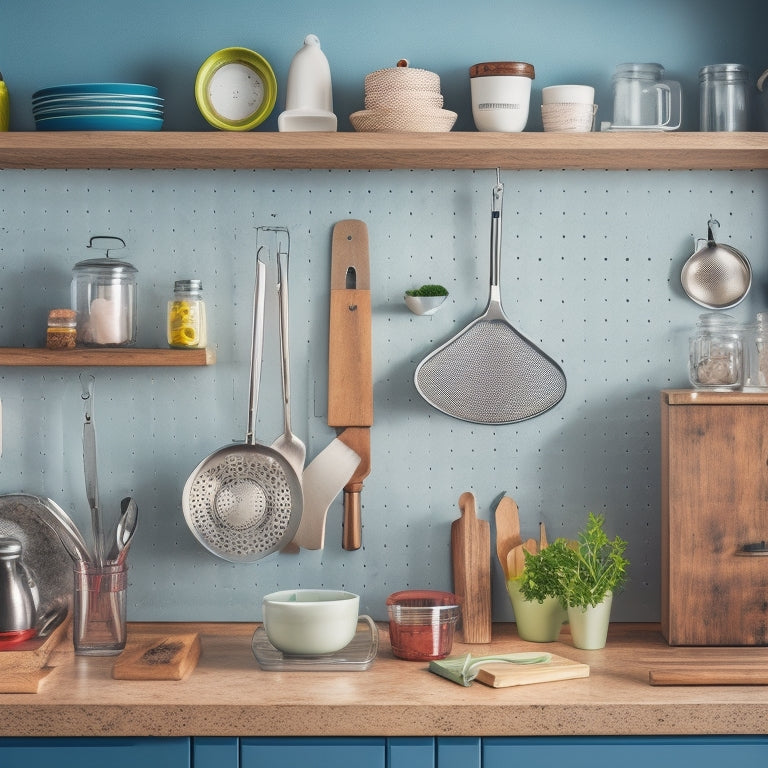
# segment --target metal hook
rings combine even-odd
[[[90,421],[92,417],[92,411],[93,393],[95,385],[95,377],[91,374],[87,374],[83,371],[79,376],[82,389],[81,397],[84,402],[85,408],[85,418],[86,422]]]

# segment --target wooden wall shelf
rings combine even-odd
[[[425,133],[393,133],[161,132],[11,132],[0,134],[0,169],[90,168],[156,169],[257,169],[527,169],[739,169],[768,168],[768,133],[629,132],[573,134],[533,132],[512,134],[471,132]]]
[[[44,366],[59,367],[64,366],[75,367],[103,366],[120,367],[182,367],[211,365],[215,363],[215,351],[210,349],[189,350],[173,349],[121,348],[80,348],[73,350],[49,350],[45,348],[15,348],[5,347],[0,349],[0,366]]]

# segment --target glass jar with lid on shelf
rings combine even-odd
[[[743,343],[742,336],[744,328],[731,315],[712,312],[700,315],[695,334],[690,338],[689,359],[689,378],[693,387],[714,390],[736,390],[741,388],[745,381]]]
[[[198,279],[175,280],[173,297],[168,303],[167,328],[167,340],[170,347],[184,349],[198,349],[205,348],[207,344],[207,325],[205,304],[202,293],[202,281]]]

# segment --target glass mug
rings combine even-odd
[[[664,70],[660,64],[650,63],[625,63],[617,66],[613,76],[614,108],[612,130],[675,130],[681,126],[682,96],[680,83],[676,81],[663,80]]]

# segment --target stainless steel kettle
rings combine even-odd
[[[17,538],[3,536],[0,540],[0,639],[21,639],[34,633],[34,627],[36,620],[36,608],[29,575],[21,562],[22,544]]]

